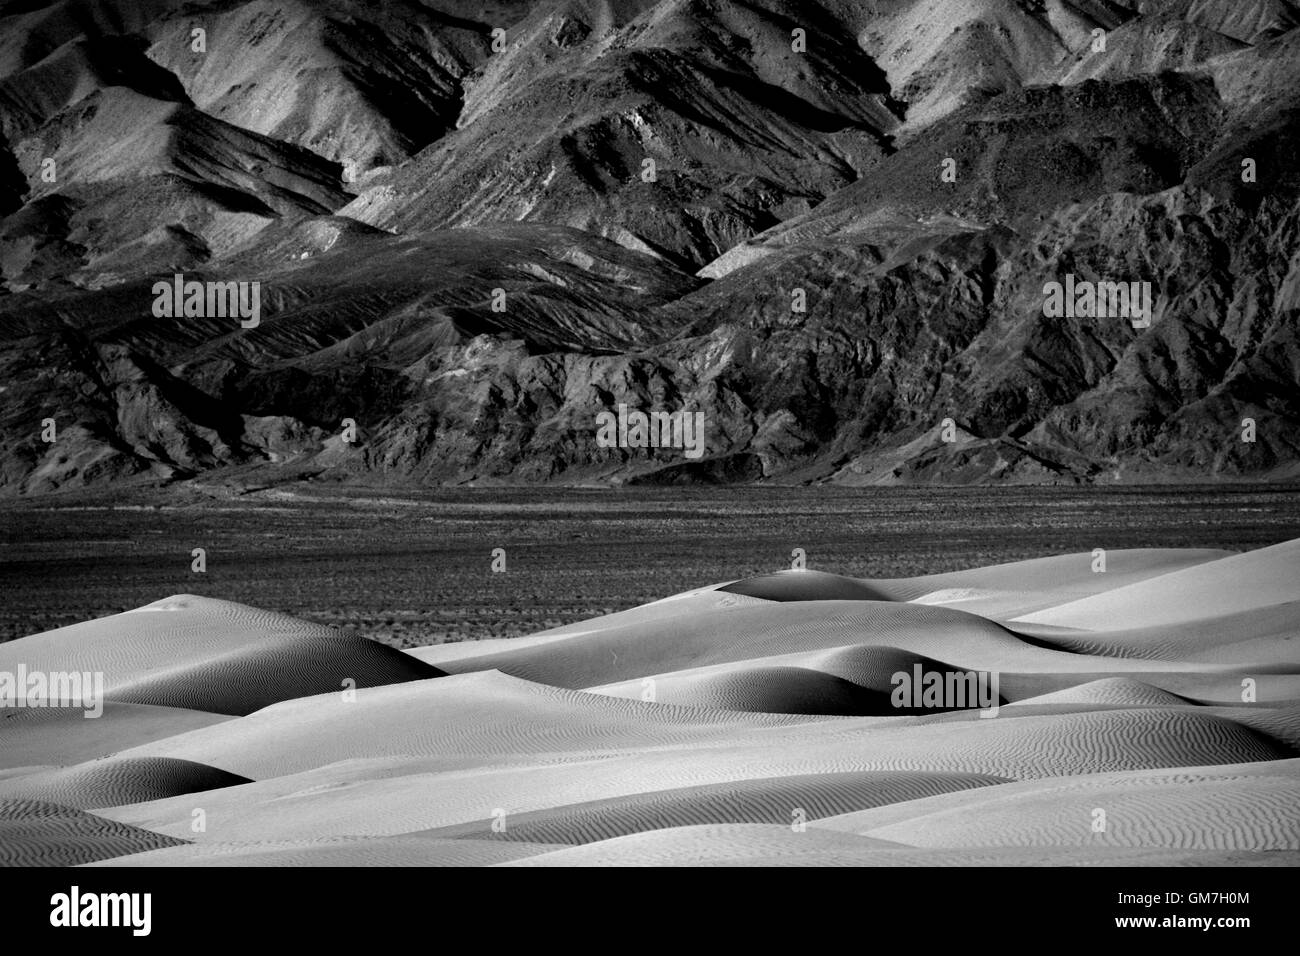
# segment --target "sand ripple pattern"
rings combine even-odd
[[[198,793],[248,783],[250,779],[196,762],[164,757],[149,758],[108,759],[0,781],[0,799],[31,799],[51,802],[78,809],[90,809],[146,802],[184,794]]]
[[[180,844],[185,841],[93,815],[80,810],[40,801],[0,799],[0,866],[71,866]]]
[[[272,612],[185,595],[0,646],[0,666],[104,671],[110,691],[102,718],[35,708],[0,713],[0,861],[19,865],[336,866],[861,865],[880,866],[1297,866],[1300,853],[1300,541],[1247,552],[1114,550],[1102,574],[1085,553],[917,578],[861,580],[817,572],[786,572],[706,586],[647,605],[526,637],[403,653]],[[895,676],[974,670],[998,675],[997,713],[957,705],[893,707]],[[193,833],[191,816],[201,807],[207,828]]]

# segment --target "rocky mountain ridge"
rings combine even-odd
[[[198,482],[236,490],[301,479],[402,483],[927,483],[1185,481],[1288,478],[1300,474],[1300,6],[1285,0],[1182,2],[867,0],[537,0],[526,3],[154,3],[7,3],[0,12],[0,494],[34,494],[112,482]],[[615,407],[704,413],[707,454],[693,461],[674,448],[601,448],[597,415]],[[259,283],[260,322],[248,329],[229,316],[156,317],[154,284],[179,274],[192,281]],[[1148,326],[1115,315],[1046,316],[1043,287],[1068,275],[1088,283],[1149,283],[1155,307]]]

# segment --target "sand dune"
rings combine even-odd
[[[1293,600],[1288,602],[1181,622],[1176,625],[1156,624],[1135,628],[1087,630],[1017,620],[1014,624],[1017,633],[1040,641],[1046,645],[1075,653],[1154,660],[1176,660],[1226,664],[1293,665],[1296,661],[1296,620],[1300,612]]]
[[[72,767],[36,772],[0,782],[0,800],[39,800],[77,809],[90,809],[150,801],[180,794],[190,794],[251,782],[246,778],[201,764],[172,758],[102,759]]]
[[[1205,712],[1229,718],[1257,730],[1282,744],[1295,750],[1300,754],[1300,704],[1291,707],[1265,708],[1238,706],[1230,708],[1205,707]]]
[[[884,589],[897,599],[912,600],[945,589],[969,589],[1034,595],[1036,600],[1045,600],[1062,593],[1081,595],[1096,593],[1231,556],[1233,552],[1211,549],[1114,549],[1106,552],[1106,572],[1093,572],[1094,556],[1089,552],[1053,556],[930,575],[893,579],[869,579],[864,583]]]
[[[897,807],[869,810],[817,822],[819,826],[925,847],[1051,846],[1273,851],[1300,851],[1300,759],[1234,766],[1187,768],[1161,772],[1139,771],[1010,784],[957,803],[946,795],[910,803],[905,814]]]
[[[1060,690],[1031,697],[1017,695],[1016,706],[1030,706],[1040,704],[1076,704],[1091,703],[1112,706],[1149,706],[1159,700],[1162,706],[1176,706],[1176,702],[1193,705],[1202,704],[1242,708],[1242,674],[1248,672],[1255,683],[1253,709],[1258,709],[1260,705],[1284,705],[1300,700],[1300,674],[1248,668],[1237,672],[1199,673],[1186,671],[1134,673],[1121,677],[1104,677],[1081,684],[1072,683],[1082,675],[1072,675],[1066,679],[1070,685]],[[1006,681],[1014,688],[1028,682],[1009,677]],[[1058,679],[1049,683],[1064,682]]]
[[[992,647],[974,642],[952,652],[963,656],[945,661],[887,646],[863,644],[783,654],[650,675],[642,678],[585,688],[591,692],[633,699],[654,699],[664,704],[781,713],[807,713],[899,716],[913,712],[907,707],[897,707],[891,697],[894,673],[912,674],[919,665],[922,674],[942,674],[954,669],[994,670],[1000,674],[999,700],[1028,704],[1040,697],[1124,674],[1124,679],[1190,698],[1189,702],[1234,704],[1241,701],[1243,672],[1182,662],[1119,660],[1084,654],[1067,655],[1026,644]],[[1300,699],[1300,675],[1288,673],[1277,665],[1249,668],[1258,702],[1274,704]],[[977,705],[969,702],[922,709],[931,712]],[[1012,659],[1024,670],[1010,671],[1001,668]],[[851,695],[844,687],[857,688]]]
[[[768,865],[779,859],[784,866],[811,865],[868,865],[871,851],[887,850],[896,845],[870,838],[810,830],[795,834],[789,826],[729,824],[673,828],[636,834],[522,859],[515,865],[562,865],[573,866],[620,865],[641,866],[726,865]]]
[[[802,667],[753,665],[703,669],[647,679],[654,682],[654,701],[663,704],[747,712],[845,716],[889,713],[888,695],[833,675]],[[646,682],[632,682],[591,689],[597,693],[633,699],[646,693],[651,685]]]
[[[774,601],[870,600],[875,601],[892,599],[889,592],[857,579],[810,570],[798,571],[792,570],[754,577],[719,587],[719,591]]]
[[[1089,597],[1023,616],[1022,621],[1088,629],[1112,629],[1119,625],[1130,628],[1171,625],[1271,607],[1294,601],[1300,576],[1300,539],[1238,555],[1226,557],[1116,588]]]
[[[97,758],[144,743],[225,721],[229,717],[202,711],[109,701],[99,718],[86,719],[81,708],[22,708],[5,712],[0,723],[0,769],[46,765],[70,765]]]
[[[205,730],[147,747],[258,777],[257,783],[99,811],[108,817],[199,842],[255,842],[354,835],[383,836],[465,824],[479,825],[551,808],[614,798],[642,798],[665,790],[785,776],[883,771],[971,774],[1021,779],[1160,767],[1171,768],[1294,758],[1297,750],[1262,732],[1221,716],[1153,708],[997,719],[869,718],[813,720],[693,710],[572,693],[597,704],[552,711],[553,727],[538,723],[537,736],[515,734],[513,748],[497,729],[519,719],[505,704],[524,700],[481,692],[510,679],[488,674],[428,683],[442,693],[464,681],[479,693],[458,692],[440,708],[406,710],[401,721],[371,715],[396,737],[388,740],[324,718],[313,730],[305,721],[278,720],[272,707],[255,729],[215,736]],[[617,735],[598,724],[583,732],[580,725],[603,712],[601,701],[620,706]],[[203,807],[209,824],[205,833],[190,832],[194,808]],[[496,726],[478,727],[494,704],[507,712]],[[575,730],[563,735],[553,732],[566,711]],[[346,755],[345,746],[363,756],[333,764],[325,761]],[[448,715],[457,708],[470,711],[462,721]],[[391,756],[371,759],[366,753],[383,749]]]
[[[1051,847],[950,850],[918,849],[855,835],[822,832],[811,827],[801,833],[782,827],[752,825],[712,825],[651,832],[530,856],[503,866],[1027,866],[1097,865],[1150,866],[1300,865],[1300,853],[1271,851],[1215,851],[1207,852],[1116,848],[1067,850]]]
[[[1167,660],[1166,670],[1198,670],[1178,653],[1180,628],[1198,623],[1194,619],[1155,625],[1138,634],[1122,619],[1125,635],[1083,630],[1029,614],[1003,627],[1001,619],[1031,608],[1058,607],[1201,569],[1235,557],[1222,551],[1117,550],[1107,554],[1107,572],[1096,574],[1090,552],[917,578],[862,580],[810,571],[789,571],[733,582],[515,641],[492,641],[479,656],[470,645],[418,650],[414,656],[454,673],[494,669],[525,679],[565,687],[586,687],[628,696],[631,683],[710,666],[748,660],[756,666],[807,666],[805,661],[780,660],[781,655],[867,645],[899,647],[964,668],[1051,673],[1142,671],[1138,658]],[[726,707],[729,700],[750,700],[736,709],[762,709],[788,698],[797,712],[809,712],[799,700],[813,694],[816,679],[781,671],[769,692],[754,691],[754,681],[728,671],[700,673],[708,687],[685,693],[675,680],[663,686],[663,702]],[[1234,632],[1260,650],[1259,664],[1285,657],[1292,619],[1280,612],[1271,617],[1236,621]],[[851,689],[821,680],[829,713],[853,712]],[[1214,627],[1205,624],[1198,654],[1212,653]],[[998,609],[997,621],[975,612],[992,604]],[[822,673],[845,677],[832,668],[813,666]],[[802,690],[778,688],[796,681]]]
[[[176,845],[182,841],[150,831],[104,819],[83,811],[41,801],[0,799],[0,866],[69,866]]]
[[[440,666],[446,662],[484,657],[500,651],[518,651],[565,641],[575,637],[630,625],[642,626],[654,622],[666,624],[675,619],[685,619],[707,611],[738,607],[764,607],[769,603],[761,599],[733,594],[719,594],[717,585],[678,594],[627,610],[608,614],[596,619],[550,629],[531,636],[437,645],[410,649],[407,653],[427,662]]]
[[[239,834],[247,843],[208,843],[140,856],[123,862],[142,865],[284,865],[283,860],[324,865],[332,860],[395,865],[404,860],[423,865],[466,865],[501,861],[541,853],[563,844],[580,844],[627,833],[689,825],[702,819],[789,820],[796,808],[808,819],[830,815],[839,808],[869,806],[951,790],[996,784],[999,779],[974,775],[911,773],[809,775],[649,793],[507,816],[502,831],[493,832],[494,818],[394,837],[364,838],[340,837],[314,841],[300,841],[284,848],[253,841],[247,833]]]
[[[458,839],[522,841],[537,844],[586,844],[638,832],[711,823],[792,823],[847,813],[846,805],[875,806],[910,800],[937,793],[968,789],[1005,782],[1000,778],[974,774],[887,772],[830,773],[747,780],[635,795],[517,815],[499,832],[494,832],[490,823],[480,822],[430,831],[431,835]]]
[[[29,670],[57,671],[102,670],[105,694],[111,700],[241,715],[275,702],[340,688],[346,679],[361,687],[439,676],[440,671],[389,648],[323,626],[229,602],[181,594],[119,615],[54,630],[0,645],[0,670],[14,670],[21,664]]]
[[[396,652],[288,617],[186,596],[5,645],[0,664],[104,670],[112,697],[97,720],[71,710],[18,709],[0,721],[0,802],[9,863],[214,866],[523,865],[1300,865],[1300,663],[1292,647],[1300,626],[1294,546],[1245,553],[1113,551],[1105,574],[1092,572],[1090,555],[1071,555],[923,578],[863,580],[814,572],[785,572],[700,588],[640,607],[523,638]],[[974,671],[997,675],[998,711],[963,707],[950,700],[893,706],[895,678]],[[354,694],[339,685],[345,671],[358,682]],[[991,618],[970,609],[1000,607]]]
[[[712,739],[725,740],[741,726],[778,726],[796,719],[757,714],[747,719],[720,711],[668,707],[571,691],[488,672],[362,690],[351,703],[335,692],[274,705],[230,724],[228,733],[208,733],[206,728],[126,751],[123,756],[167,755],[210,764],[260,779],[315,767],[342,760],[388,756],[502,757],[513,754],[580,754],[617,752],[645,744],[697,743]]]
[[[894,602],[829,600],[810,602],[775,602],[732,606],[723,595],[714,606],[674,620],[670,626],[653,618],[641,622],[632,617],[608,628],[593,620],[585,631],[484,655],[443,661],[440,666],[454,673],[495,669],[520,678],[565,687],[588,687],[697,667],[754,660],[790,653],[827,650],[863,644],[898,648],[968,667],[996,668],[1014,661],[1040,661],[1045,670],[1068,665],[1077,655],[1029,647],[1008,630],[981,617],[961,611]]]
[[[1081,704],[1098,704],[1123,707],[1176,707],[1186,703],[1185,699],[1162,689],[1137,680],[1116,677],[1092,681],[1055,692],[1020,700],[1016,705]]]
[[[738,607],[762,607],[765,601],[855,600],[921,601],[945,595],[962,610],[989,613],[977,605],[994,601],[1025,614],[1030,604],[1039,609],[1228,556],[1232,553],[1218,550],[1164,549],[1120,549],[1107,553],[1107,573],[1093,573],[1093,556],[1089,553],[1042,558],[968,570],[916,577],[891,579],[860,579],[817,571],[786,571],[700,588],[586,622],[551,629],[527,638],[458,643],[411,649],[410,654],[432,663],[470,658],[502,650],[522,650],[601,630],[659,622]]]
[[[144,867],[204,866],[225,867],[272,866],[276,867],[433,866],[457,867],[493,865],[548,851],[560,847],[522,843],[492,842],[431,838],[421,835],[373,838],[349,837],[326,840],[251,844],[209,844],[181,845],[104,860],[92,865]]]
[[[794,714],[897,716],[931,711],[894,706],[892,676],[897,673],[943,674],[952,669],[952,665],[893,647],[854,644],[847,647],[766,658],[746,663],[733,663],[690,669],[644,679],[589,688],[590,692],[635,699],[651,692],[658,703],[742,711]],[[973,699],[963,706],[978,707],[978,701]]]
[[[841,751],[871,741],[875,744],[860,760],[863,769],[905,769],[918,751],[942,770],[980,771],[1018,778],[1051,772],[1015,764],[1033,752],[1052,757],[1051,765],[1080,772],[1137,765],[1158,766],[1273,759],[1290,755],[1271,740],[1231,720],[1186,709],[1136,709],[984,721],[945,721],[942,714],[924,717],[813,718],[678,707],[557,689],[491,673],[372,689],[351,704],[329,694],[273,706],[251,716],[134,748],[122,756],[172,756],[215,766],[258,779],[308,769],[342,760],[388,756],[496,759],[513,755],[582,756],[621,754],[632,748],[698,748],[767,742]]]

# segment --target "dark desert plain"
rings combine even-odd
[[[699,586],[789,568],[793,549],[803,548],[808,568],[856,577],[906,577],[1100,549],[1205,548],[1246,551],[1300,537],[1300,484],[934,488],[737,487],[654,489],[557,489],[553,488],[371,489],[302,483],[239,494],[198,486],[51,496],[0,506],[0,642],[123,611],[181,592],[218,598],[341,627],[397,647],[523,635],[651,602]],[[191,571],[193,548],[206,550],[206,572]],[[492,551],[505,548],[505,573],[492,573]]]

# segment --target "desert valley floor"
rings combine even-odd
[[[325,625],[208,596],[182,594],[0,645],[0,672],[103,672],[105,704],[98,719],[71,708],[14,708],[0,718],[0,862],[13,865],[742,865],[1300,864],[1300,539],[1248,550],[1119,548],[1098,556],[1083,551],[917,577],[869,578],[795,569],[702,585],[648,604],[525,636],[400,649]],[[997,711],[894,707],[894,675],[963,672],[997,675]]]

